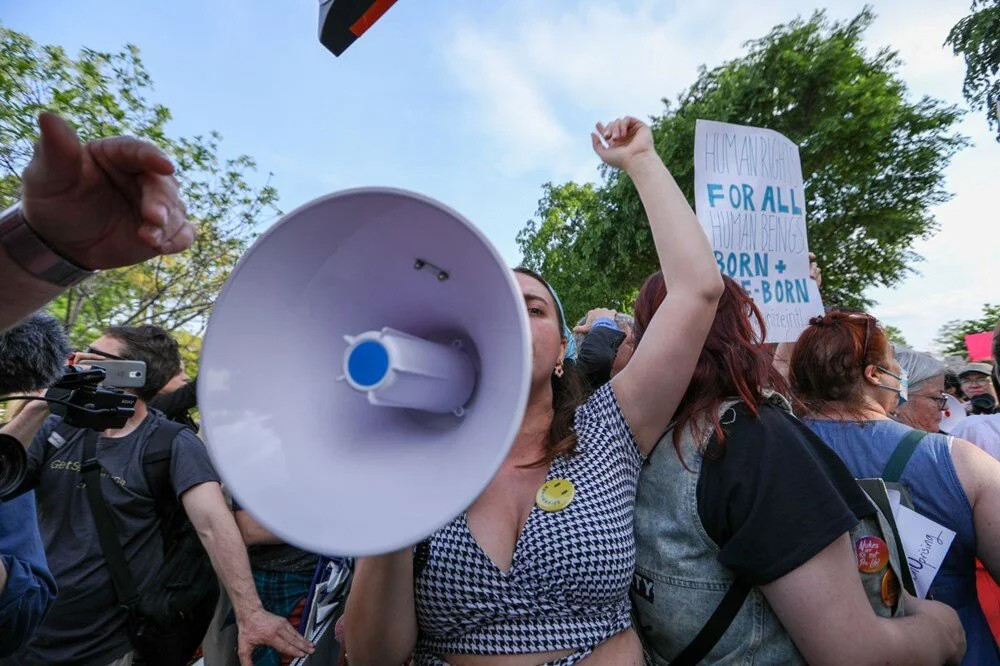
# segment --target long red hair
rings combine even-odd
[[[773,357],[765,344],[766,328],[763,316],[745,290],[724,274],[724,289],[711,327],[698,359],[690,384],[675,413],[673,444],[681,460],[680,438],[686,427],[691,426],[699,440],[710,430],[715,436],[719,447],[712,447],[712,456],[721,455],[724,437],[718,410],[725,400],[737,398],[745,403],[753,415],[757,416],[764,401],[764,392],[767,388],[788,395],[787,383],[773,365]],[[637,345],[656,311],[667,295],[665,283],[661,272],[655,272],[646,279],[637,297],[634,312],[634,335]]]

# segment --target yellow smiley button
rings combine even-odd
[[[536,495],[536,504],[540,509],[550,512],[560,511],[570,504],[575,495],[575,488],[569,480],[565,479],[554,479],[547,482],[540,487]]]

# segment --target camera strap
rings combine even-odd
[[[84,441],[81,471],[87,497],[98,534],[98,539],[120,604],[126,608],[130,608],[138,598],[137,588],[118,537],[118,530],[104,497],[101,485],[101,467],[96,457],[99,432],[92,430],[83,430]]]

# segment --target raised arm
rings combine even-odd
[[[687,388],[714,317],[724,286],[708,240],[698,220],[678,186],[655,150],[650,129],[638,119],[627,117],[605,126],[597,124],[598,134],[592,135],[594,149],[605,163],[625,170],[635,185],[646,212],[668,293],[643,335],[628,366],[612,380],[616,396],[641,451],[647,454],[662,436]]]
[[[40,137],[33,156],[22,176],[23,198],[19,208],[4,216],[0,241],[0,332],[55,298],[67,285],[49,281],[51,271],[38,275],[40,269],[56,263],[66,268],[65,261],[80,271],[120,267],[136,264],[161,254],[182,251],[191,245],[195,233],[179,196],[171,162],[154,145],[128,137],[112,137],[81,144],[72,128],[60,117],[46,112],[39,117]]]
[[[36,434],[50,414],[47,403],[40,401],[29,401],[14,418],[0,428],[0,433],[12,436],[20,442],[24,448],[28,450]],[[44,394],[42,390],[30,394]]]

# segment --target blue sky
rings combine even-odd
[[[741,43],[766,33],[772,26],[819,7],[789,0],[686,3],[594,0],[467,2],[452,0],[401,0],[338,60],[317,42],[317,2],[282,0],[177,0],[151,3],[120,0],[6,0],[0,19],[42,43],[111,50],[130,42],[138,45],[156,86],[152,98],[172,109],[172,134],[187,135],[219,130],[224,153],[254,155],[264,173],[272,170],[286,212],[318,195],[358,185],[388,185],[412,189],[442,200],[479,225],[512,264],[519,255],[513,238],[536,209],[542,182],[597,179],[597,158],[591,154],[588,132],[595,121],[625,114],[649,116],[694,80],[698,64],[713,66],[742,53]],[[997,302],[997,215],[988,198],[1000,163],[1000,147],[989,137],[982,114],[970,114],[959,128],[977,144],[959,155],[946,173],[955,199],[935,210],[942,232],[914,248],[927,259],[898,289],[873,289],[876,316],[899,327],[913,345],[926,348],[944,320],[976,316],[985,301]],[[878,19],[868,34],[868,45],[898,48],[905,63],[901,72],[914,95],[929,94],[959,104],[964,64],[940,47],[950,26],[969,9],[967,0],[874,1]],[[864,3],[844,0],[827,10],[834,19],[854,16]]]

